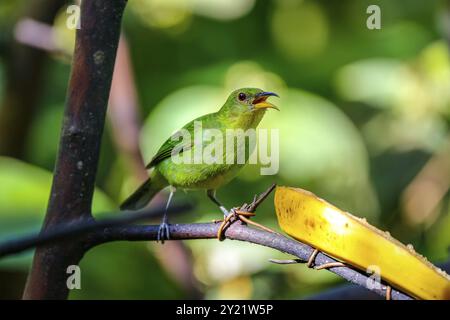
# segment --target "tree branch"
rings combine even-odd
[[[251,228],[236,222],[225,231],[225,237],[231,240],[236,240],[243,241],[272,248],[285,253],[290,254],[306,262],[314,250],[314,249],[307,245],[279,234]],[[128,226],[108,227],[92,236],[90,245],[95,246],[104,243],[114,241],[154,241],[157,237],[158,226],[141,226]],[[171,240],[204,239],[209,239],[216,238],[219,225],[218,223],[201,223],[197,224],[178,224],[170,225],[170,230]],[[381,284],[379,288],[369,288],[368,283],[369,276],[360,271],[347,267],[336,267],[328,269],[330,271],[353,283],[366,288],[376,293],[381,296],[385,297],[386,293],[386,285]],[[318,268],[322,265],[338,261],[320,252],[315,259],[315,264]],[[409,300],[412,298],[398,290],[392,289],[392,299],[399,300]]]
[[[154,208],[133,212],[126,212],[122,211],[111,215],[110,217],[99,220],[88,219],[79,221],[75,223],[67,222],[53,227],[40,233],[24,236],[24,237],[0,243],[0,258],[9,255],[15,254],[32,248],[55,243],[59,241],[77,238],[81,236],[85,236],[90,233],[99,231],[104,228],[118,226],[125,226],[140,221],[162,216],[166,210],[164,205],[163,207]],[[192,205],[185,204],[172,206],[167,210],[167,214],[184,212],[192,209]]]
[[[130,223],[161,215],[163,208],[141,211],[99,221],[91,220],[70,224],[60,225],[41,234],[27,237],[0,245],[0,257],[19,252],[38,245],[53,243],[59,240],[76,239],[83,237],[84,251],[101,244],[116,241],[153,241],[157,239],[158,225],[152,225],[147,226],[141,225],[129,226]],[[294,256],[305,263],[315,250],[306,244],[287,238],[280,234],[252,228],[237,222],[226,229],[225,237],[231,240],[238,240],[268,247]],[[216,239],[219,223],[200,223],[198,224],[178,224],[170,225],[171,240]],[[368,286],[369,275],[348,266],[328,268],[328,270],[351,282],[367,289],[385,298],[386,292],[386,285],[372,288]],[[314,263],[317,267],[338,261],[320,252],[316,257]],[[408,300],[412,298],[397,290],[392,289],[392,299],[401,300]],[[183,204],[183,206],[175,206],[170,209],[171,213],[184,211],[190,207]]]
[[[324,292],[319,293],[308,297],[308,300],[371,300],[379,300],[380,296],[373,293],[373,292],[366,290],[362,287],[354,284],[349,284],[347,283],[333,288]],[[448,262],[437,264],[439,268],[448,273],[450,273],[450,261],[446,261]]]

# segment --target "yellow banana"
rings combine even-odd
[[[282,230],[294,238],[364,271],[379,269],[381,278],[393,286],[416,298],[423,299],[450,299],[450,278],[448,274],[434,266],[423,257],[416,253],[411,246],[406,246],[390,236],[388,232],[383,232],[369,224],[364,220],[343,211],[303,189],[287,187],[277,187],[275,195],[275,206],[279,224]]]

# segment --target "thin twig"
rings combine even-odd
[[[250,212],[254,212],[261,203],[269,196],[271,192],[275,189],[276,185],[274,182],[268,189],[257,198],[255,197],[253,201],[250,205],[250,207],[245,211]]]
[[[249,224],[266,231],[270,232],[274,232],[274,231],[267,227],[266,227],[263,225],[253,221],[245,217],[245,215],[239,214],[239,219],[243,221],[244,223]]]
[[[273,262],[272,263],[284,265],[285,264],[297,264],[305,262],[299,259],[287,259],[283,260],[275,259],[269,259],[269,262]]]
[[[391,300],[392,298],[392,288],[393,287],[389,286],[384,287],[386,288],[386,300]]]
[[[329,269],[332,268],[343,267],[347,267],[346,264],[345,264],[341,262],[332,262],[330,263],[314,267],[315,270]]]

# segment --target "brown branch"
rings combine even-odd
[[[43,227],[44,231],[62,223],[73,221],[92,219],[91,208],[102,134],[120,32],[122,16],[127,0],[92,0],[81,2],[81,28],[77,32],[73,66],[66,104],[65,115],[49,204]],[[85,246],[83,239],[75,238],[70,241],[52,244],[51,246],[37,248],[32,266],[23,295],[24,299],[65,299],[68,294],[65,278],[65,270],[70,265],[78,264],[85,252]]]
[[[362,287],[354,284],[343,284],[331,289],[324,292],[321,292],[315,295],[308,297],[309,300],[365,300],[378,300],[382,298],[380,296],[370,291],[366,290]],[[439,268],[448,273],[450,273],[450,261],[446,261],[448,262],[437,264]]]
[[[248,227],[237,222],[225,230],[225,235],[226,239],[243,241],[272,248],[285,253],[290,254],[298,258],[302,261],[306,262],[314,251],[310,246],[286,237],[280,234],[252,228]],[[95,246],[104,243],[115,241],[155,241],[157,237],[158,226],[123,226],[107,228],[92,235],[90,245]],[[219,226],[219,223],[200,223],[198,224],[178,224],[170,225],[170,230],[171,240],[211,239],[216,237]],[[328,270],[338,275],[352,283],[356,284],[374,292],[379,295],[385,297],[386,293],[386,285],[381,284],[379,288],[368,288],[368,282],[369,276],[358,270],[346,266],[329,268]],[[314,263],[316,268],[326,264],[338,262],[338,261],[320,252],[316,257]],[[393,289],[391,295],[393,300],[409,300],[412,298],[397,290]]]
[[[99,221],[92,220],[79,222],[75,224],[60,225],[46,231],[40,235],[27,237],[6,243],[0,245],[0,257],[20,252],[38,245],[53,243],[62,239],[76,239],[82,236],[86,251],[100,244],[116,241],[156,241],[159,226],[155,225],[146,226],[142,225],[131,226],[130,223],[161,214],[163,208],[159,208],[120,216]],[[282,264],[307,262],[314,251],[310,246],[286,237],[280,234],[252,228],[237,222],[226,229],[225,234],[226,239],[243,241],[268,247],[297,257],[297,259],[289,260],[271,260]],[[171,240],[215,239],[219,227],[219,223],[199,223],[197,224],[178,224],[170,225]],[[383,297],[386,295],[386,285],[382,284],[379,288],[368,288],[369,275],[348,266],[340,266],[327,269],[352,283],[369,290]],[[322,253],[317,253],[314,263],[316,269],[331,263],[338,263],[338,261]],[[408,300],[412,298],[397,290],[393,289],[391,295],[394,300]],[[189,208],[185,206],[172,207],[171,212],[180,212]]]
[[[123,226],[133,223],[157,217],[161,217],[165,212],[169,213],[176,213],[185,212],[193,208],[187,203],[182,205],[174,205],[167,209],[163,206],[156,208],[144,209],[140,211],[128,212],[121,211],[120,213],[108,214],[111,216],[100,220],[88,219],[86,221],[80,220],[75,223],[68,222],[58,225],[39,233],[24,236],[0,243],[0,258],[10,255],[19,253],[32,248],[55,243],[64,240],[69,240],[94,233],[106,227]]]
[[[156,241],[159,226],[129,226],[130,223],[159,215],[164,211],[163,207],[155,209],[149,209],[98,221],[91,219],[71,224],[64,224],[53,227],[36,236],[31,236],[18,239],[0,245],[0,257],[19,252],[37,245],[55,243],[56,241],[83,238],[84,251],[101,244],[114,241]],[[250,228],[240,221],[236,221],[225,229],[224,236],[229,239],[243,241],[272,248],[295,256],[298,259],[280,260],[271,259],[270,261],[278,264],[305,263],[310,267],[314,266],[315,270],[326,269],[338,275],[352,283],[368,289],[381,296],[390,296],[394,299],[401,300],[411,299],[410,297],[383,284],[378,287],[369,287],[369,275],[342,263],[300,242],[285,237],[272,231]],[[220,227],[217,222],[207,224],[182,224],[170,225],[171,240],[214,239]],[[240,207],[255,210],[274,188],[273,184],[269,189],[259,196],[254,198],[253,203],[247,204]],[[189,209],[188,205],[174,206],[168,211],[177,212]]]

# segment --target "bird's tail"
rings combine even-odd
[[[160,174],[152,174],[152,176],[148,179],[132,194],[120,205],[120,210],[138,210],[144,208],[153,198],[158,192],[168,185],[164,178],[161,177]],[[155,172],[156,170],[152,171]]]

